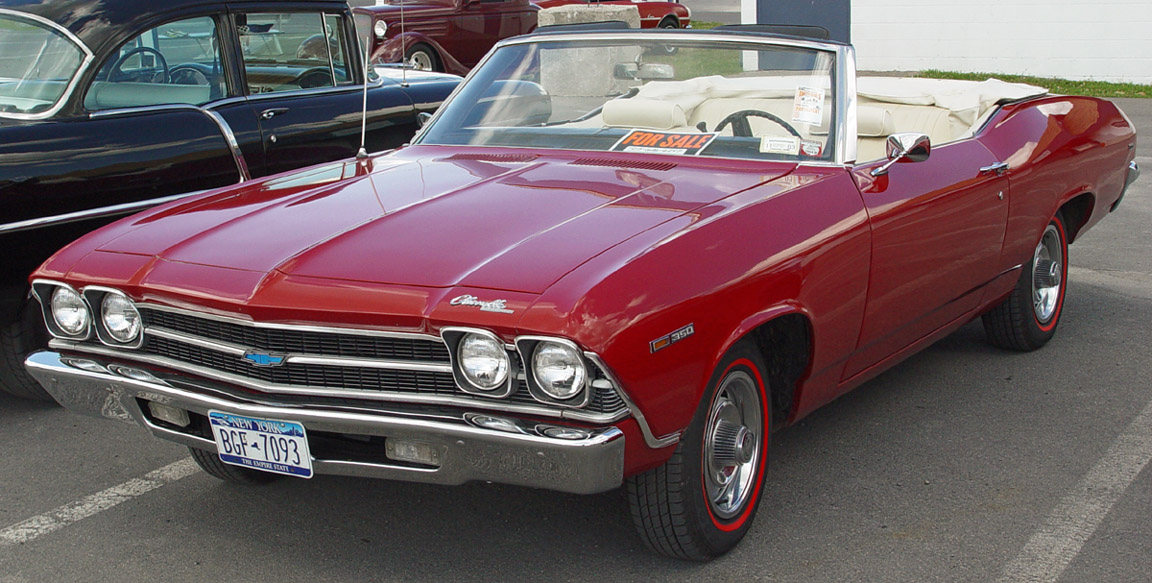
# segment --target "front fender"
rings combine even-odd
[[[442,45],[432,38],[419,32],[405,32],[385,40],[375,49],[370,60],[373,62],[402,63],[406,52],[412,47],[418,44],[424,44],[430,47],[436,52],[441,64],[446,72],[458,75],[466,75],[469,69],[453,57]]]

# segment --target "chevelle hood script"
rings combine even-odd
[[[785,163],[766,173],[762,165],[755,173],[734,167],[726,171],[705,160],[646,169],[625,168],[622,160],[523,157],[459,152],[443,155],[444,148],[412,147],[393,156],[375,159],[373,172],[348,177],[352,163],[322,167],[253,184],[240,193],[168,206],[122,224],[123,233],[99,246],[98,253],[152,254],[161,263],[192,264],[252,272],[340,280],[433,287],[463,286],[538,293],[587,260],[634,235],[686,213],[706,214],[707,205],[734,193],[788,174],[795,166]],[[144,277],[144,284],[173,284]]]

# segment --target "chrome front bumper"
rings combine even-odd
[[[1130,186],[1140,177],[1141,173],[1140,169],[1136,161],[1132,160],[1128,164],[1124,186],[1121,191],[1120,197],[1112,204],[1109,212],[1115,211],[1125,196]]]
[[[206,416],[210,409],[254,417],[300,422],[311,435],[328,434],[417,441],[432,446],[439,454],[439,467],[419,466],[397,462],[313,458],[313,470],[318,474],[358,476],[452,485],[479,480],[583,494],[612,490],[622,484],[625,436],[617,427],[599,428],[576,440],[543,436],[540,424],[502,416],[509,424],[502,431],[478,426],[471,414],[424,414],[344,407],[315,407],[292,403],[261,402],[197,383],[185,377],[166,377],[162,372],[136,366],[123,367],[85,357],[70,358],[47,350],[30,355],[25,364],[29,373],[64,407],[79,413],[141,425],[156,437],[214,452],[216,443],[209,437],[156,420],[144,411],[150,401]]]

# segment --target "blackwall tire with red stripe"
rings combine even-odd
[[[706,561],[722,555],[737,545],[750,528],[762,495],[770,440],[771,404],[763,358],[748,341],[734,347],[717,366],[696,414],[672,456],[665,464],[629,479],[627,486],[633,521],[644,542],[657,553],[678,559]]]
[[[983,324],[989,343],[1002,348],[1023,351],[1035,350],[1046,344],[1055,334],[1062,312],[1067,283],[1068,257],[1067,229],[1061,213],[1057,213],[1046,227],[1034,251],[1031,261],[1023,267],[1016,286],[1012,293],[999,304],[982,316]]]

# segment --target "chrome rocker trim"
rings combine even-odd
[[[79,413],[141,425],[154,436],[208,451],[215,451],[215,441],[152,423],[140,408],[140,400],[152,401],[204,415],[211,409],[249,416],[299,422],[311,432],[324,432],[415,440],[430,445],[440,452],[441,466],[417,466],[333,459],[313,459],[315,474],[344,475],[452,485],[481,480],[582,494],[598,493],[617,488],[622,482],[625,445],[624,433],[614,426],[590,431],[583,439],[557,439],[537,433],[534,424],[523,424],[511,419],[516,429],[504,432],[469,424],[467,414],[460,418],[399,416],[383,412],[354,412],[253,403],[217,393],[201,394],[173,386],[161,379],[146,381],[101,371],[102,365],[82,369],[70,364],[57,353],[43,350],[28,357],[25,368],[63,406]]]

